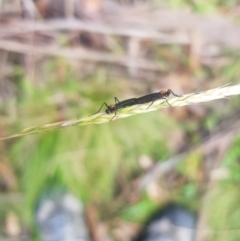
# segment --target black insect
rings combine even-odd
[[[104,105],[108,108],[104,111],[108,114],[115,113],[115,114],[112,119],[116,116],[116,112],[121,109],[124,108],[135,105],[141,104],[150,103],[147,109],[157,100],[160,99],[165,99],[167,103],[171,106],[168,101],[166,97],[167,97],[171,94],[177,97],[181,97],[180,95],[176,95],[171,89],[166,90],[168,91],[162,90],[159,92],[150,94],[137,98],[131,98],[123,101],[119,101],[116,96],[115,99],[115,104],[109,105],[108,106],[106,102],[104,102],[100,108],[95,114],[99,113]]]

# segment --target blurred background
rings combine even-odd
[[[236,0],[168,0],[0,0],[0,137],[11,135],[27,127],[87,116],[96,112],[104,101],[113,105],[115,96],[120,100],[168,89],[180,95],[217,87],[230,83],[239,83],[240,71],[239,51],[240,47],[240,3]],[[115,121],[105,124],[80,127],[72,127],[45,134],[32,135],[0,142],[0,240],[42,240],[37,218],[39,201],[61,193],[71,193],[83,206],[90,237],[92,241],[113,240],[124,241],[134,239],[149,216],[169,203],[181,205],[198,216],[196,240],[240,240],[240,146],[239,97],[197,105],[166,109]]]

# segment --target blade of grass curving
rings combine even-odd
[[[119,110],[114,118],[115,113],[112,114],[100,113],[83,118],[63,121],[27,128],[16,134],[6,137],[0,138],[0,140],[4,140],[23,136],[33,134],[45,133],[67,127],[72,126],[83,126],[93,124],[101,124],[115,120],[125,118],[134,115],[153,111],[164,108],[169,107],[168,103],[163,99],[155,101],[149,108],[149,103],[146,104],[136,105]],[[239,85],[227,86],[226,85],[213,89],[201,92],[187,94],[180,97],[175,97],[168,100],[171,106],[183,106],[200,103],[207,102],[219,99],[226,98],[229,96],[236,95],[240,94],[240,83]]]

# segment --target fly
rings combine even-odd
[[[105,101],[100,108],[95,114],[99,113],[103,107],[104,105],[108,108],[104,111],[108,114],[115,113],[115,114],[111,120],[116,116],[116,112],[121,109],[131,106],[141,104],[150,103],[147,109],[157,100],[160,99],[165,99],[169,106],[171,106],[168,101],[167,98],[171,94],[177,97],[181,97],[180,95],[176,95],[171,89],[166,90],[168,91],[162,90],[159,92],[150,94],[137,98],[133,98],[127,99],[123,101],[119,101],[116,96],[114,99],[116,104],[108,105]]]

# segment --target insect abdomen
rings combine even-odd
[[[142,97],[138,98],[137,102],[139,103],[137,104],[142,104],[151,102],[156,100],[159,99],[159,93],[155,93],[147,95],[146,95]]]

